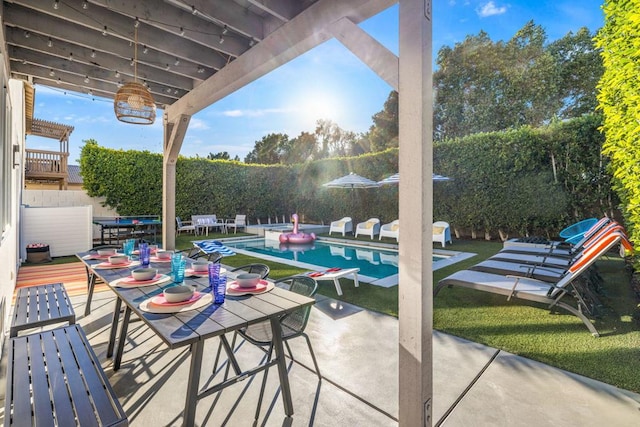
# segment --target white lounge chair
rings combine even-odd
[[[355,238],[359,235],[365,235],[370,236],[372,240],[375,235],[379,234],[380,230],[380,220],[376,218],[371,218],[366,221],[358,224],[357,225],[355,233]]]
[[[341,234],[345,237],[345,233],[353,233],[353,223],[351,217],[345,217],[339,220],[331,222],[330,226],[329,235],[333,232],[343,233]]]
[[[197,230],[195,225],[190,221],[183,221],[179,218],[181,217],[176,217],[176,221],[177,225],[176,230],[177,235],[180,235],[181,231],[190,232],[197,234]]]
[[[226,232],[227,230],[228,233],[230,228],[234,228],[234,234],[236,234],[238,228],[246,228],[246,215],[236,215],[235,219],[231,220],[231,219],[227,220],[225,224]]]
[[[379,240],[383,237],[388,237],[395,238],[398,243],[399,239],[399,220],[395,220],[390,223],[382,225],[380,229],[380,233]]]
[[[452,243],[450,228],[450,225],[446,222],[442,221],[438,221],[433,223],[433,242],[440,242],[444,249],[446,242]]]

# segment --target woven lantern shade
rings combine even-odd
[[[151,94],[143,84],[137,82],[137,26],[134,30],[135,37],[134,46],[134,81],[125,83],[117,92],[114,99],[114,111],[118,120],[128,123],[135,124],[153,124],[156,116],[156,108],[155,103]]]
[[[151,95],[145,86],[137,82],[128,82],[121,87],[115,95],[114,104],[114,109],[117,119],[123,122],[135,124],[153,124],[156,116],[156,105]]]

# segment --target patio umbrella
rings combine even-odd
[[[333,180],[327,183],[323,184],[324,187],[333,188],[372,188],[379,187],[381,184],[375,181],[366,178],[356,174],[352,172],[348,175]]]
[[[399,173],[390,176],[378,182],[378,184],[382,185],[397,184],[399,183]],[[433,174],[432,177],[433,181],[436,182],[443,181],[447,181],[451,180],[451,178],[436,174]]]

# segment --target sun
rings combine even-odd
[[[314,129],[318,120],[330,120],[334,122],[339,122],[342,106],[340,99],[328,92],[316,92],[302,94],[299,98],[296,108],[301,121],[305,128]]]

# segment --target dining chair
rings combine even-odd
[[[314,352],[309,338],[305,331],[311,311],[311,306],[306,306],[283,316],[280,320],[282,331],[282,339],[286,347],[291,360],[295,360],[288,342],[288,340],[301,336],[306,340],[318,378],[322,379]],[[269,321],[266,321],[251,325],[236,332],[247,341],[261,348],[267,355],[266,363],[270,363],[273,352],[273,339],[271,325]],[[307,276],[292,276],[286,278],[280,279],[275,282],[275,286],[309,297],[313,297],[317,291],[318,287],[317,283],[314,279]],[[268,367],[264,372],[263,379],[258,404],[255,415],[255,420],[258,419],[267,379]],[[236,337],[234,334],[234,343]]]
[[[239,267],[232,269],[231,272],[242,271],[246,271],[247,273],[251,273],[260,274],[262,279],[266,279],[270,271],[269,266],[259,263],[253,263],[255,264],[250,264]]]

